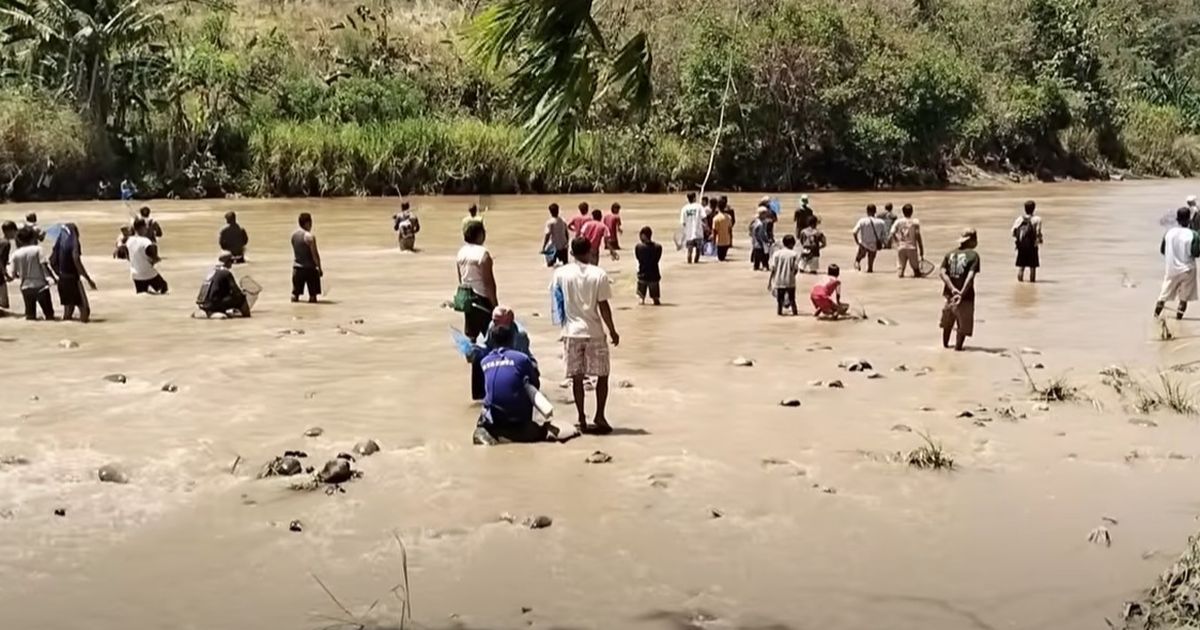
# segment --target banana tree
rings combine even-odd
[[[626,104],[636,119],[644,118],[649,111],[653,94],[651,80],[652,56],[645,33],[636,33],[619,47],[610,46],[593,15],[593,0],[497,0],[482,11],[472,23],[472,51],[495,69],[509,63],[509,77],[526,134],[520,150],[528,156],[540,156],[550,163],[557,162],[572,146],[594,103],[610,97]]]

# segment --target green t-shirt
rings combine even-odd
[[[968,276],[972,271],[978,274],[981,270],[979,253],[972,249],[956,249],[945,255],[941,268],[946,273],[955,289],[962,290]],[[961,301],[970,302],[975,298],[974,283],[962,293]],[[944,291],[944,296],[949,298],[953,295],[948,286]]]

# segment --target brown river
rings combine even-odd
[[[1037,185],[988,191],[814,194],[813,203],[832,242],[822,260],[851,267],[850,228],[867,202],[915,203],[931,259],[939,260],[966,225],[981,233],[976,335],[963,354],[939,348],[940,282],[895,278],[893,253],[883,252],[876,275],[844,272],[844,296],[871,316],[863,323],[776,317],[764,275],[751,272],[744,228],[757,195],[731,195],[739,220],[731,262],[686,266],[670,245],[681,197],[592,195],[593,204],[623,203],[625,257],[609,263],[621,346],[613,351],[613,377],[634,385],[613,391],[608,414],[618,433],[561,444],[472,447],[470,438],[478,410],[469,400],[469,373],[448,336],[462,317],[440,306],[454,291],[460,219],[472,198],[415,198],[423,226],[416,254],[400,254],[390,225],[396,199],[161,201],[151,204],[164,229],[161,270],[174,291],[166,297],[135,296],[125,263],[109,258],[118,227],[130,214],[119,201],[0,206],[0,217],[14,220],[35,209],[44,225],[72,219],[82,228],[85,260],[98,282],[91,325],[0,320],[0,456],[27,457],[28,464],[0,464],[0,628],[55,630],[326,628],[354,616],[369,627],[400,628],[400,600],[388,592],[404,579],[399,536],[407,550],[414,628],[844,628],[949,629],[1100,628],[1168,566],[1199,526],[1200,425],[1194,418],[1158,412],[1145,427],[1097,373],[1114,363],[1149,381],[1161,367],[1200,360],[1200,323],[1172,322],[1175,340],[1162,342],[1150,313],[1161,278],[1159,218],[1200,186],[1196,181]],[[493,197],[486,217],[502,302],[513,307],[532,335],[549,397],[571,418],[547,296],[548,273],[538,252],[547,202],[571,208],[584,197]],[[232,209],[250,233],[249,264],[236,269],[266,287],[250,320],[206,321],[189,318],[201,278],[216,256],[216,232]],[[364,475],[334,494],[293,491],[286,479],[255,480],[257,468],[286,449],[306,450],[315,466],[364,438],[378,439],[383,451],[356,464]],[[290,234],[300,211],[313,212],[329,290],[326,305],[289,304]],[[1039,285],[1016,284],[1009,229],[1025,198],[1038,199],[1046,237]],[[662,308],[636,306],[632,246],[641,225],[653,226],[666,247]],[[1064,375],[1098,401],[1039,406],[1026,387],[1017,358],[1022,349],[1038,380]],[[952,472],[914,470],[886,456],[919,446],[925,430],[957,461]],[[552,516],[553,526],[535,531],[498,520],[501,514]],[[108,462],[124,465],[132,479],[126,486],[99,482],[95,470]],[[870,360],[882,379],[838,369],[845,356]],[[1105,524],[1112,547],[1089,544],[1088,532]],[[603,466],[583,462],[597,448],[614,457]],[[752,357],[755,367],[732,367],[736,356]],[[112,372],[128,375],[125,385],[104,380]],[[799,409],[778,406],[784,398],[800,398]],[[845,389],[812,386],[836,378]]]

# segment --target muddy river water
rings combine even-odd
[[[1149,314],[1161,276],[1159,217],[1200,186],[1199,182],[1167,181],[1050,185],[967,192],[815,194],[812,200],[832,241],[824,260],[851,267],[850,228],[867,202],[915,203],[932,259],[941,257],[965,225],[980,230],[982,264],[973,350],[955,355],[939,348],[939,281],[895,279],[887,252],[876,275],[845,273],[845,296],[867,310],[872,321],[831,323],[776,317],[764,276],[751,272],[744,228],[756,195],[732,195],[740,223],[732,262],[689,266],[668,246],[661,308],[636,307],[632,245],[639,226],[652,225],[669,244],[681,201],[676,197],[623,195],[626,256],[610,263],[621,346],[613,352],[614,376],[634,386],[613,391],[609,415],[619,434],[556,445],[473,447],[467,368],[453,351],[447,328],[462,319],[440,304],[453,293],[460,218],[472,198],[415,198],[423,225],[418,254],[398,253],[390,224],[396,200],[155,201],[153,210],[165,229],[161,270],[174,289],[168,297],[134,296],[126,265],[108,257],[127,208],[116,202],[0,206],[4,219],[36,209],[43,224],[73,219],[82,229],[86,262],[98,282],[91,325],[0,320],[0,455],[26,457],[27,465],[0,464],[0,628],[119,630],[150,628],[322,628],[346,617],[313,576],[355,615],[382,628],[399,627],[400,537],[407,548],[414,623],[426,628],[1099,628],[1170,564],[1199,525],[1200,423],[1162,412],[1144,427],[1097,373],[1115,363],[1149,380],[1162,367],[1200,359],[1200,323],[1172,324],[1176,339],[1163,343]],[[494,197],[486,220],[502,299],[529,328],[551,399],[570,417],[546,295],[548,273],[538,252],[547,202],[571,207],[583,197]],[[251,238],[247,273],[265,287],[252,320],[202,322],[188,318],[196,289],[216,254],[216,233],[229,209],[237,211]],[[317,464],[364,438],[378,439],[383,451],[358,463],[364,475],[335,494],[293,492],[285,479],[254,480],[257,467],[285,449],[304,449]],[[313,212],[330,288],[327,305],[289,304],[290,234],[299,211]],[[1009,229],[1025,198],[1037,199],[1046,225],[1041,284],[1017,285]],[[1059,402],[1046,411],[1030,398],[1016,357],[1022,347],[1039,380],[1064,375],[1103,405]],[[954,472],[915,471],[886,457],[919,446],[925,430],[957,460]],[[553,526],[535,531],[497,520],[501,514],[552,516]],[[99,483],[95,469],[115,461],[129,470],[128,485]],[[846,356],[867,358],[884,378],[847,373],[837,365]],[[1087,533],[1104,524],[1112,547],[1089,544]],[[583,463],[598,448],[614,456],[608,465]],[[758,362],[749,369],[729,365],[740,354]],[[844,390],[809,385],[841,378]],[[112,372],[128,375],[125,385],[104,380]],[[799,409],[778,406],[783,398],[800,398]]]

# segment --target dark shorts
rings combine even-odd
[[[1016,267],[1025,268],[1030,268],[1037,269],[1040,265],[1040,256],[1038,247],[1031,247],[1025,248],[1017,247]]]
[[[168,289],[168,284],[159,274],[153,278],[148,280],[133,280],[135,291],[137,294],[152,292],[163,294],[167,293]]]
[[[726,261],[728,253],[731,248],[730,246],[719,246],[719,244],[716,248],[717,253],[717,257],[719,261]]]
[[[198,305],[200,309],[208,315],[216,313],[227,313],[231,311],[238,311],[244,316],[248,314],[249,308],[247,300],[244,295],[239,298],[229,298],[213,303]]]
[[[547,265],[552,267],[556,262],[564,265],[568,263],[569,247],[565,247],[560,249],[556,249],[553,260]]]
[[[548,427],[532,421],[493,423],[485,423],[481,421],[477,426],[473,438],[473,442],[478,445],[492,445],[502,443],[532,443],[548,441]]]
[[[306,289],[310,298],[314,299],[322,293],[321,282],[321,275],[318,269],[312,268],[306,268],[294,267],[292,277],[292,296],[298,297],[304,293]]]
[[[658,300],[661,298],[660,281],[649,281],[637,280],[637,294],[640,299],[645,299],[648,295],[653,300]]]
[[[58,291],[60,302],[63,307],[73,306],[74,307],[81,307],[86,305],[86,301],[83,287],[79,278],[61,277],[58,286]]]
[[[968,337],[973,336],[974,316],[975,306],[973,301],[964,301],[957,304],[952,304],[948,301],[942,310],[940,328],[948,330],[957,328],[959,334]]]

